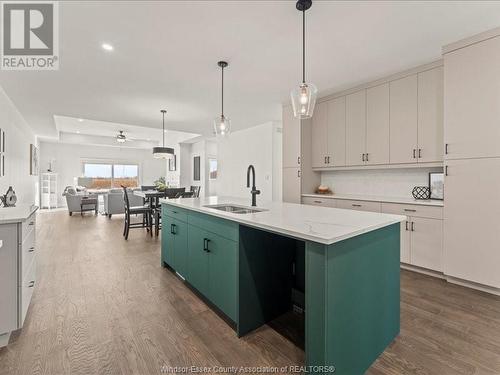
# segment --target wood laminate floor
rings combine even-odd
[[[0,350],[0,374],[86,374],[160,374],[162,366],[274,366],[303,365],[304,352],[267,325],[241,339],[189,289],[172,272],[160,267],[160,240],[146,235],[142,230],[131,230],[129,242],[122,239],[122,220],[118,214],[110,220],[103,216],[69,216],[62,211],[39,214],[37,240],[37,285],[24,327],[12,337],[10,345]],[[387,374],[500,374],[500,298],[444,282],[440,280],[406,271],[401,272],[401,334],[367,372],[372,375]]]

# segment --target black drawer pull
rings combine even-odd
[[[176,234],[176,229],[175,231],[176,226],[175,224],[171,224],[171,234],[175,234],[174,235]]]
[[[29,252],[34,252],[35,248],[34,247],[30,247],[28,251]]]
[[[362,207],[362,205],[360,204],[352,204],[352,207]]]
[[[416,212],[416,209],[404,209],[405,212]]]
[[[29,289],[30,288],[34,287],[35,283],[35,281],[30,281],[30,283],[28,285]]]
[[[204,241],[203,250],[208,253],[209,252],[211,251],[208,248],[208,244],[210,241],[209,239],[205,238],[204,237]]]
[[[29,226],[33,226],[34,224],[33,220],[32,222],[29,223]]]

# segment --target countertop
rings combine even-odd
[[[406,220],[405,216],[331,208],[280,202],[258,202],[258,209],[263,209],[267,211],[247,214],[236,214],[205,207],[207,205],[226,204],[230,203],[247,207],[250,207],[250,197],[246,199],[225,197],[209,197],[201,198],[159,199],[162,203],[234,221],[252,227],[261,229],[291,237],[320,243],[328,245]]]
[[[309,197],[331,199],[357,200],[366,201],[370,201],[392,203],[432,206],[443,207],[445,202],[438,200],[416,200],[412,198],[398,197],[378,196],[362,195],[340,194],[302,194],[303,197]]]
[[[37,206],[25,204],[19,204],[14,207],[4,207],[0,208],[0,224],[5,224],[22,222],[28,219],[32,214],[38,210]]]

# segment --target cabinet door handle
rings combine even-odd
[[[418,158],[421,158],[421,150],[419,147],[418,152]]]
[[[352,204],[352,207],[362,207],[362,205],[360,204]]]
[[[448,152],[448,148],[449,144],[447,142],[445,145],[445,154],[446,154],[450,153]]]
[[[299,169],[297,172],[297,177],[301,178],[299,177],[301,177],[301,172]]]
[[[175,234],[174,235],[176,234],[176,229],[175,231],[176,226],[175,224],[171,224],[171,234]]]
[[[365,155],[363,152],[362,156],[362,160],[364,163],[365,159]]]
[[[35,283],[35,281],[30,281],[28,285],[29,289],[30,288],[34,287]]]
[[[369,159],[369,153],[366,153],[366,160],[368,163]]]
[[[416,149],[413,149],[413,157],[415,160],[416,156]]]
[[[324,164],[327,164],[327,156],[324,156]]]
[[[298,165],[300,165],[301,161],[300,155],[299,157],[298,155],[297,160]]]
[[[411,231],[412,231],[416,230],[414,228],[414,222],[411,222]]]
[[[31,221],[29,224],[29,226],[33,226],[34,225],[34,221]]]
[[[209,239],[205,238],[204,239],[204,245],[203,250],[208,253],[209,252],[211,251],[208,248],[208,244],[210,241]]]
[[[327,163],[330,164],[330,156],[328,156],[327,159]]]
[[[407,212],[416,212],[416,209],[406,209],[405,207],[404,211]]]
[[[445,176],[448,176],[448,165],[446,165],[445,168]]]
[[[314,203],[318,203],[319,204],[324,203],[321,201],[315,200]]]
[[[35,248],[34,247],[30,247],[28,251],[29,252],[34,252]]]
[[[407,232],[408,230],[408,221],[405,222],[405,228]]]

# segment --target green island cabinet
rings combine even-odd
[[[238,336],[242,336],[287,312],[291,307],[292,280],[291,271],[297,244],[302,245],[305,274],[305,350],[307,371],[317,373],[331,373],[343,375],[362,375],[400,332],[400,281],[399,276],[400,224],[394,224],[328,245],[289,237],[240,224],[233,221],[163,203],[162,208],[162,239],[161,260],[163,266],[169,266],[221,313],[232,322]]]

